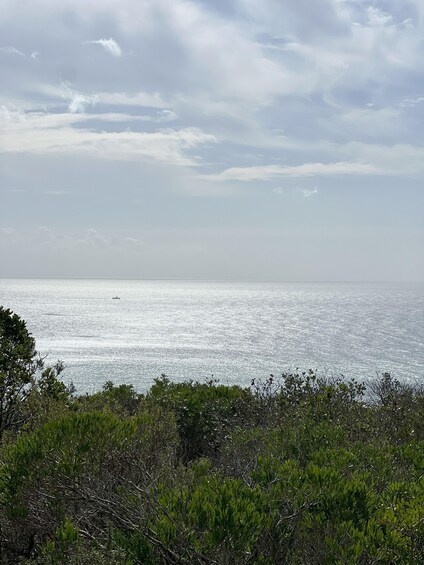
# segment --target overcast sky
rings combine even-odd
[[[0,0],[0,276],[72,277],[209,278],[259,280],[424,280],[424,1],[418,0],[89,0]]]

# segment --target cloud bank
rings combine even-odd
[[[423,207],[424,135],[419,125],[424,118],[424,7],[421,0],[318,0],[231,0],[227,2],[208,0],[65,0],[55,3],[39,0],[22,3],[4,0],[0,20],[2,89],[0,95],[0,224],[21,232],[29,224],[35,231],[41,221],[52,229],[65,224],[70,232],[100,226],[107,234],[127,224],[130,238],[146,222],[165,230],[171,225],[195,229],[233,225],[256,230],[266,225],[295,224],[295,218],[309,213],[308,221],[318,229],[337,228],[342,221],[361,230],[390,225],[420,231],[423,222],[417,211]],[[66,207],[38,202],[50,192],[67,193]],[[323,271],[330,265],[330,252],[323,260]],[[412,276],[419,260],[417,256],[409,267]],[[227,236],[222,248],[231,249]],[[135,212],[134,201],[143,203]],[[33,214],[22,211],[29,205]],[[27,204],[18,198],[26,194]],[[175,249],[170,235],[169,249]]]

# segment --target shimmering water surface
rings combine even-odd
[[[249,385],[252,378],[261,378],[295,368],[316,368],[331,375],[342,374],[350,377],[365,378],[373,377],[376,371],[389,371],[399,378],[424,379],[424,284],[290,283],[248,283],[169,281],[81,280],[0,280],[0,304],[13,310],[27,321],[27,326],[36,339],[38,350],[52,362],[60,358],[66,365],[65,380],[74,382],[79,392],[92,392],[99,389],[106,380],[131,383],[143,392],[163,373],[176,380],[219,378],[223,383]]]

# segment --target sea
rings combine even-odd
[[[202,382],[214,379],[224,384],[249,386],[253,380],[266,380],[271,373],[276,377],[288,371],[314,369],[323,375],[368,380],[385,371],[402,380],[424,383],[424,283],[334,283],[129,280],[72,280],[0,279],[0,305],[11,309],[25,320],[41,355],[46,356],[47,365],[62,360],[65,365],[63,379],[68,384],[72,381],[79,394],[98,392],[106,381],[132,384],[139,392],[145,392],[162,373],[175,381],[193,380]]]

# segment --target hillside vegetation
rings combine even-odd
[[[174,383],[162,375],[146,394],[138,394],[132,386],[107,382],[98,394],[79,396],[60,382],[61,364],[46,369],[22,320],[11,312],[0,307],[0,563],[157,565],[164,564],[224,565],[339,564],[424,564],[424,393],[421,388],[401,383],[386,373],[368,384],[327,378],[312,370],[274,376],[245,388],[221,385],[215,381]]]

